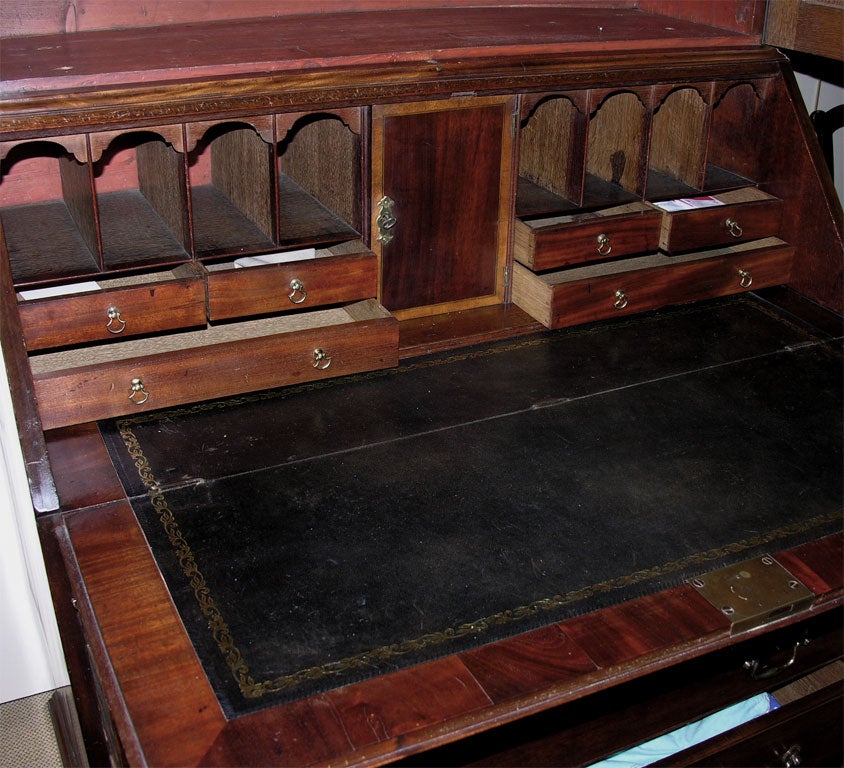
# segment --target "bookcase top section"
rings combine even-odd
[[[14,100],[51,92],[74,92],[215,79],[379,65],[448,62],[486,58],[523,59],[537,56],[593,53],[601,54],[745,47],[759,43],[756,37],[635,9],[590,7],[490,7],[413,9],[398,11],[341,12],[218,22],[8,38],[0,44],[1,97]]]

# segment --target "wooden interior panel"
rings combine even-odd
[[[610,94],[597,105],[590,116],[587,155],[587,171],[603,180],[640,194],[644,184],[643,174],[646,161],[647,121],[647,109],[639,95],[630,91]]]
[[[702,188],[705,170],[706,144],[708,133],[708,110],[706,102],[695,88],[681,88],[668,95],[656,109],[653,117],[649,161],[651,168],[677,179],[692,187]]]

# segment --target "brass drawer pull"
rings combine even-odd
[[[801,747],[799,744],[795,744],[782,754],[778,756],[783,767],[786,768],[797,768],[802,764]]]
[[[748,288],[752,285],[753,279],[749,272],[741,268],[737,270],[740,278],[740,286],[743,288]]]
[[[615,291],[614,298],[615,296],[614,307],[618,310],[622,310],[628,306],[628,298],[625,292],[619,289]]]
[[[743,234],[743,230],[735,219],[727,218],[725,224],[731,236],[735,238],[740,238]]]
[[[116,335],[122,333],[126,326],[126,322],[121,317],[119,308],[115,306],[112,306],[107,309],[107,315],[108,321],[105,328],[111,333]]]
[[[287,296],[293,304],[302,304],[307,298],[307,293],[301,280],[297,278],[293,278],[290,282],[291,293]]]
[[[313,367],[321,370],[325,370],[331,365],[332,359],[322,348],[316,348],[313,353],[314,358]]]
[[[597,251],[600,255],[605,256],[609,255],[612,251],[612,247],[609,236],[603,233],[597,236]]]
[[[809,645],[809,639],[795,641],[791,654],[788,659],[781,664],[770,666],[765,665],[760,659],[747,659],[742,666],[750,672],[751,677],[755,680],[766,680],[775,677],[793,665],[796,660],[799,648],[804,645]]]
[[[131,401],[137,405],[144,404],[150,398],[150,393],[145,389],[145,385],[140,378],[135,378],[131,380],[130,387],[130,393],[128,397]],[[136,399],[140,397],[142,399]]]
[[[378,201],[379,214],[376,220],[379,233],[376,239],[385,245],[393,239],[393,235],[390,231],[396,226],[397,220],[393,212],[393,207],[396,201],[385,195]]]

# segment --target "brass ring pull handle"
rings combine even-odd
[[[796,641],[788,659],[780,665],[767,666],[758,659],[750,659],[745,661],[743,665],[750,673],[751,677],[755,680],[766,680],[775,677],[790,667],[794,664],[800,647],[809,643],[808,639]]]
[[[615,291],[614,295],[615,299],[613,307],[618,310],[622,310],[628,306],[628,298],[625,292],[619,289]]]
[[[143,405],[150,397],[150,393],[145,389],[145,385],[140,378],[135,378],[131,380],[130,387],[130,393],[128,397],[135,405]]]
[[[116,335],[122,333],[126,326],[126,322],[121,317],[119,308],[115,306],[112,306],[107,309],[107,315],[108,321],[105,328],[111,333]]]
[[[731,236],[735,238],[740,238],[743,234],[743,230],[737,221],[733,219],[727,218],[725,224]]]
[[[393,212],[393,207],[396,201],[385,195],[378,202],[379,214],[376,221],[379,233],[376,239],[385,245],[393,239],[393,235],[390,231],[396,226],[397,220]]]
[[[332,359],[322,348],[318,348],[313,351],[314,362],[313,363],[313,367],[320,370],[325,370],[331,365]]]
[[[597,251],[600,255],[605,256],[609,255],[612,251],[612,247],[609,236],[603,233],[597,236]]]
[[[749,272],[741,268],[737,270],[740,280],[740,286],[743,288],[748,288],[752,285],[753,279]]]
[[[307,293],[301,280],[297,278],[293,278],[290,282],[291,293],[287,296],[293,304],[302,304],[307,298]]]

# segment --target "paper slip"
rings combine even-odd
[[[95,282],[91,281],[86,282],[56,286],[20,291],[18,295],[25,300],[30,300],[60,296],[100,290],[100,286]]]
[[[316,258],[316,248],[308,248],[299,250],[270,254],[264,254],[257,256],[242,257],[234,261],[235,268],[241,268],[291,262],[300,260]]]
[[[684,198],[654,203],[655,206],[667,212],[672,212],[710,207],[724,205],[723,202],[712,196],[704,196],[706,197],[688,198]]]

